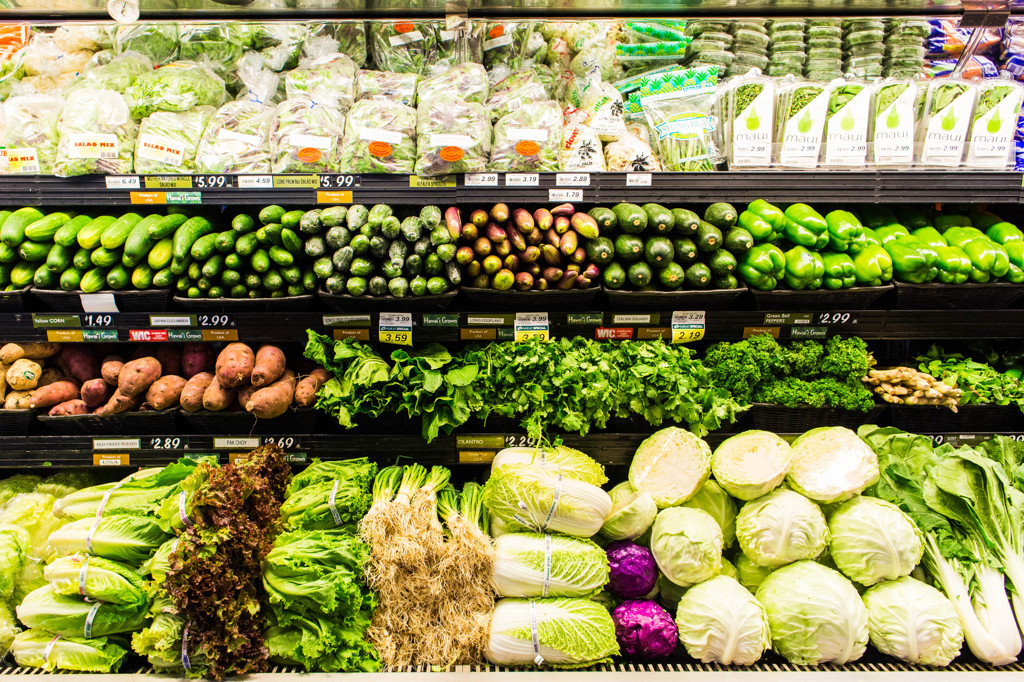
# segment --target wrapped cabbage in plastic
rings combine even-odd
[[[650,144],[633,135],[627,134],[616,141],[606,145],[604,151],[608,172],[658,172],[663,169]]]
[[[285,78],[285,86],[288,99],[299,97],[309,97],[319,105],[337,108],[344,112],[351,107],[355,99],[355,83],[357,67],[349,57],[337,52],[330,52],[302,59],[298,68],[288,72]]]
[[[616,630],[616,636],[623,655],[644,661],[653,661],[665,659],[673,653],[678,640],[678,628],[671,615],[654,601],[638,599],[625,601],[615,608],[612,615]]]
[[[454,96],[437,96],[417,109],[417,139],[418,157],[415,171],[418,175],[433,176],[455,173],[484,172],[488,163],[491,144],[491,125],[489,117],[483,105],[464,101]]]
[[[399,73],[369,70],[360,70],[356,82],[356,97],[357,101],[368,100],[389,101],[415,107],[419,75],[411,73]]]
[[[402,21],[393,23],[376,24],[371,32],[372,40],[370,48],[377,69],[402,73],[424,74],[436,54],[437,44],[437,34],[433,24],[425,22],[418,23]]]
[[[488,99],[488,83],[486,70],[479,64],[468,62],[454,67],[437,75],[421,80],[418,87],[417,98],[418,102],[423,103],[439,95],[456,95],[467,102],[486,103]]]
[[[42,76],[55,78],[62,74],[69,74],[73,75],[82,70],[92,57],[94,53],[88,50],[65,51],[57,46],[50,35],[39,33],[34,36],[31,41],[22,51],[22,65],[27,76]]]
[[[200,140],[215,111],[213,107],[201,106],[186,112],[156,112],[145,118],[140,124],[135,153],[135,172],[147,174],[187,174],[196,171],[195,158]]]
[[[154,71],[140,75],[132,86],[126,89],[124,93],[134,119],[139,120],[157,111],[187,111],[199,106],[219,107],[224,103],[226,95],[224,81],[211,70],[194,62],[182,61],[167,65]]]
[[[503,599],[498,601],[492,613],[485,656],[491,662],[498,665],[548,665],[567,668],[584,667],[609,660],[620,652],[615,635],[615,626],[609,613],[603,605],[588,599],[576,598],[537,599]]]
[[[521,107],[527,103],[549,100],[550,96],[534,70],[530,69],[525,69],[511,74],[492,88],[487,103],[487,108],[493,122]]]
[[[581,124],[568,124],[563,127],[559,158],[560,171],[569,171],[604,172],[606,168],[603,147],[599,137],[588,127]]]
[[[339,143],[344,133],[344,116],[338,108],[324,105],[307,97],[288,98],[276,107],[274,120],[270,134],[270,144],[272,159],[272,169],[274,173],[314,173],[339,171]]]
[[[203,24],[181,24],[179,35],[179,59],[194,61],[208,65],[219,75],[224,77],[233,70],[236,63],[243,53],[240,34],[233,23],[222,22]]]
[[[60,134],[53,172],[59,177],[68,177],[88,174],[126,174],[132,172],[137,128],[122,94],[107,90],[80,89],[68,96],[59,124]]]
[[[413,172],[416,159],[416,110],[403,104],[386,100],[364,100],[356,103],[348,113],[344,138],[338,153],[338,166],[343,172],[409,174]]]
[[[71,24],[58,27],[53,34],[53,42],[63,53],[82,50],[97,51],[111,47],[112,43],[112,37],[104,26],[93,24]]]
[[[23,173],[48,175],[52,173],[57,150],[58,136],[57,127],[64,104],[63,98],[55,95],[35,94],[15,96],[8,99],[3,103],[6,128],[5,143],[10,173],[15,174]]]
[[[45,630],[33,629],[19,633],[15,638],[11,650],[18,666],[30,668],[40,668],[50,671],[59,669],[76,671],[105,673],[116,672],[127,654],[127,650],[106,637],[97,637],[89,639],[58,636]]]
[[[158,67],[174,61],[178,57],[179,37],[178,25],[171,23],[164,24],[147,22],[143,23],[126,24],[119,26],[114,40],[114,51],[119,54],[130,51],[138,52],[148,57]]]
[[[499,597],[583,597],[597,593],[605,586],[609,576],[609,563],[604,551],[593,542],[585,539],[534,533],[508,533],[496,540],[492,575]]]
[[[21,494],[33,492],[42,480],[39,476],[33,475],[22,474],[9,477],[0,481],[0,508],[16,496]]]
[[[96,90],[113,90],[123,94],[142,75],[153,71],[153,64],[149,58],[137,52],[127,52],[117,56],[107,63],[89,68],[78,75],[64,92],[68,93],[80,88],[88,88]]]
[[[562,123],[561,110],[557,102],[550,100],[545,102],[529,103],[501,118],[494,128],[494,138],[488,170],[504,172],[555,172],[559,170],[559,151],[561,143]]]

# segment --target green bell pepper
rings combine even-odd
[[[889,242],[901,237],[910,235],[907,228],[897,223],[893,223],[875,228],[875,234],[883,246]]]
[[[826,289],[833,289],[850,288],[856,285],[855,265],[851,257],[844,253],[825,253],[823,257],[824,269],[823,284]]]
[[[858,283],[870,286],[879,286],[891,280],[893,275],[893,261],[888,252],[881,246],[869,244],[852,258],[855,265],[855,276]]]
[[[740,257],[740,261],[736,271],[738,276],[749,285],[760,290],[772,290],[777,286],[778,280],[782,278],[785,272],[786,259],[784,253],[775,245],[768,243],[762,243],[754,246]]]
[[[934,226],[943,234],[948,230],[957,227],[972,227],[972,220],[966,215],[954,214],[941,214],[936,214]]]
[[[940,282],[948,284],[962,284],[968,280],[972,267],[970,259],[961,248],[954,246],[941,246],[936,249],[938,256],[937,266],[938,270],[937,278]]]
[[[822,249],[829,244],[828,227],[826,219],[811,207],[805,204],[798,203],[790,206],[785,210],[785,222],[783,234],[787,239],[797,245],[816,250]]]
[[[881,246],[881,241],[873,229],[864,226],[863,232],[864,246],[870,245]]]
[[[911,233],[912,236],[936,249],[948,246],[948,241],[934,228],[929,226],[915,229]]]
[[[928,227],[932,225],[928,210],[918,205],[909,205],[907,206],[897,206],[896,210],[897,218],[897,222],[913,230],[924,227]]]
[[[991,212],[985,209],[971,208],[969,215],[971,225],[979,229],[984,230],[993,225],[1003,222],[1002,218]]]
[[[872,229],[888,224],[897,223],[898,221],[894,213],[887,207],[876,205],[863,206],[858,208],[862,224]]]
[[[894,274],[897,280],[912,283],[924,283],[932,280],[938,275],[937,266],[938,256],[936,250],[914,237],[908,235],[888,242],[883,246],[892,258]]]
[[[984,233],[977,229],[972,227],[955,227],[943,232],[943,236],[949,245],[963,248],[966,243],[973,240],[978,239],[988,240],[988,238]]]
[[[829,246],[833,251],[844,252],[849,251],[855,253],[865,245],[864,228],[857,217],[848,211],[840,210],[833,210],[825,216],[829,240]]]
[[[1021,268],[1011,263],[1004,277],[1009,282],[1019,284],[1024,282],[1024,269]]]
[[[786,221],[786,217],[783,211],[777,207],[761,199],[749,203],[747,207],[739,216],[738,224],[749,232],[756,242],[763,242],[774,241],[781,236]]]
[[[970,276],[971,281],[983,283],[995,278],[1001,277],[1007,273],[1009,266],[1008,254],[1003,247],[986,238],[980,238],[965,242],[961,247],[970,259],[972,264]]]
[[[1011,264],[1016,266],[1019,268],[1024,268],[1024,242],[1009,242],[1003,245],[1004,250],[1006,251]]]
[[[1005,222],[1000,222],[988,227],[985,232],[986,236],[991,240],[1001,245],[1004,245],[1010,242],[1017,241],[1024,241],[1024,232],[1011,223]]]
[[[798,245],[785,252],[785,282],[792,289],[796,290],[821,288],[825,269],[823,260],[820,254]]]

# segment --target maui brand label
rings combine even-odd
[[[951,102],[940,110],[933,110],[929,117],[922,147],[921,163],[945,167],[956,167],[961,164],[967,132],[970,125],[975,96],[975,89],[969,86]],[[932,94],[932,104],[937,98],[937,93]],[[956,85],[951,83],[943,85],[947,88]]]
[[[734,119],[732,125],[732,164],[736,166],[760,167],[771,165],[772,137],[774,126],[774,83],[765,82],[761,91]],[[736,104],[741,104],[740,92],[742,85],[733,97]],[[753,84],[747,84],[748,89]]]
[[[871,88],[865,86],[827,119],[825,142],[826,147],[825,156],[826,165],[848,166],[859,167],[865,165],[867,153],[868,125],[870,114]]]
[[[823,90],[784,122],[782,138],[780,144],[780,165],[803,168],[812,168],[816,166],[819,158],[825,119],[829,99],[827,90]],[[799,90],[791,96],[790,103],[802,95]]]
[[[987,111],[980,115],[976,115],[971,131],[966,163],[968,167],[998,169],[1006,167],[1013,147],[1013,139],[1021,103],[1021,89],[1012,85],[996,85],[982,91],[978,106],[978,112],[985,105],[986,96],[995,97],[1002,87],[1006,89],[1005,95],[1000,99]]]
[[[915,115],[915,102],[917,94],[917,85],[907,82],[905,89],[888,103],[879,108],[876,102],[873,146],[874,152],[874,163],[882,165],[908,165],[913,163]],[[894,84],[882,88],[876,96],[877,101],[900,85]]]

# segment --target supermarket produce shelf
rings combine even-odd
[[[781,171],[775,170],[698,173],[556,173],[524,174],[486,173],[429,178],[405,175],[355,175],[351,174],[271,175],[84,176],[64,179],[50,176],[4,176],[2,185],[6,203],[49,206],[152,205],[185,204],[262,206],[271,203],[300,206],[357,203],[418,204],[493,203],[497,195],[507,203],[560,203],[673,202],[750,201],[760,198],[772,201],[891,203],[932,202],[1019,203],[1023,197],[1021,172],[962,172],[915,170],[893,171]]]
[[[384,314],[387,329],[394,331],[394,313],[351,312],[268,313],[40,313],[0,314],[5,342],[169,342],[222,341],[306,343],[309,328],[337,339],[350,338],[369,342],[388,341],[381,333],[381,319]],[[1024,339],[1024,310],[893,310],[786,312],[700,310],[684,327],[692,332],[685,340],[735,340],[766,332],[781,340],[825,338],[835,335],[855,335],[867,340]],[[674,329],[683,329],[684,325],[673,325],[674,311],[638,312],[594,311],[542,313],[550,337],[584,337],[598,340],[629,339],[638,340],[673,339]],[[508,341],[516,339],[517,320],[539,311],[534,303],[516,312],[479,312],[409,313],[409,337],[400,339],[408,343],[479,341]]]

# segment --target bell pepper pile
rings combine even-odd
[[[795,203],[783,209],[758,199],[739,214],[738,224],[751,234],[756,244],[740,258],[736,275],[756,290],[771,290],[783,286],[793,289],[840,289],[858,286],[879,286],[894,280],[910,283],[939,282],[949,284],[997,281],[1024,282],[1024,232],[987,210],[973,209],[965,213],[943,212],[903,206],[895,211],[879,206],[859,206],[855,211],[835,210],[823,215],[807,204]]]

